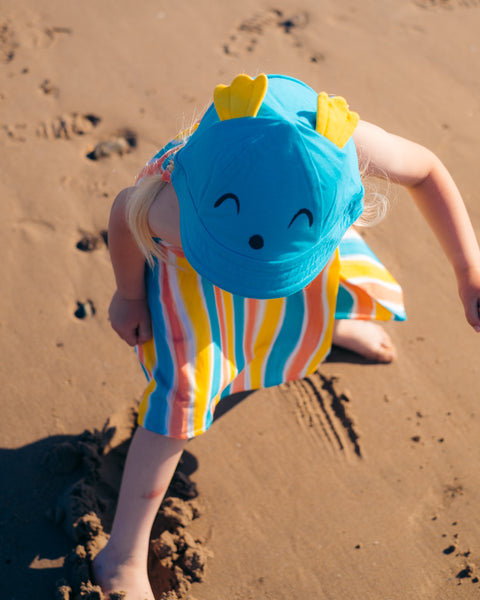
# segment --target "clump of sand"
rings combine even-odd
[[[79,470],[81,477],[59,497],[56,506],[49,510],[47,516],[66,531],[74,544],[65,562],[66,577],[57,583],[56,600],[107,600],[105,595],[92,579],[91,565],[94,558],[106,544],[113,517],[121,479],[121,473],[131,437],[135,427],[135,416],[132,411],[125,415],[114,415],[101,430],[86,431],[73,441],[60,443],[51,450],[45,459],[46,465],[54,472],[66,474]],[[148,567],[152,587],[156,597],[162,600],[192,600],[190,594],[192,583],[204,581],[207,561],[212,554],[205,546],[205,541],[190,534],[188,530],[193,521],[201,518],[202,510],[197,499],[198,494],[196,485],[190,478],[184,461],[181,460],[159,512],[154,529],[160,534],[151,538]],[[108,600],[121,600],[126,596],[120,591],[108,594]]]

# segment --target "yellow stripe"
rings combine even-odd
[[[375,309],[376,307],[375,315],[375,319],[378,320],[390,320],[393,318],[393,314],[390,310],[383,306],[377,301],[375,301]]]
[[[264,302],[265,310],[264,316],[255,341],[254,348],[254,358],[250,365],[250,377],[251,389],[256,389],[263,386],[262,375],[262,369],[264,365],[265,357],[270,350],[272,345],[272,332],[276,331],[282,312],[284,302],[287,301],[283,298],[269,300]]]
[[[184,258],[178,258],[180,268],[177,272],[179,290],[186,312],[191,320],[184,325],[193,330],[194,336],[194,346],[192,354],[195,360],[194,369],[196,376],[195,381],[193,426],[195,431],[203,430],[205,413],[210,395],[210,374],[212,373],[211,334],[208,314],[204,305],[204,301],[200,289],[200,278]],[[203,377],[198,376],[203,373]]]
[[[313,373],[317,369],[319,364],[325,357],[331,346],[333,330],[337,295],[340,269],[340,263],[339,252],[337,248],[335,255],[328,270],[327,279],[325,290],[326,300],[328,308],[325,315],[324,333],[323,340],[306,371],[306,375]],[[323,310],[323,306],[320,308]]]
[[[156,358],[156,354],[154,342],[152,338],[143,345],[144,361],[146,367],[150,373],[152,373],[157,362]]]
[[[342,259],[341,266],[340,276],[348,280],[357,277],[367,277],[379,280],[379,282],[385,282],[399,285],[397,282],[389,272],[383,266],[365,262],[358,260],[348,260]]]
[[[156,379],[151,379],[145,391],[139,407],[138,416],[137,420],[140,425],[143,425],[149,405],[149,400],[150,396],[154,391],[156,387]],[[143,345],[144,363],[149,373],[153,373],[156,363],[156,353],[153,338]]]
[[[225,329],[227,337],[226,342],[227,346],[224,350],[224,354],[226,357],[228,364],[228,384],[234,379],[238,372],[236,367],[235,352],[235,323],[233,302],[233,298],[230,293],[223,291],[223,298],[225,317]]]

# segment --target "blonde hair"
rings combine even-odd
[[[359,162],[360,177],[365,191],[363,202],[365,206],[361,216],[357,220],[354,225],[358,227],[369,227],[377,224],[385,217],[389,207],[389,202],[390,182],[386,172],[378,173],[378,167],[376,170],[376,176],[373,175],[369,168],[371,162],[367,159]]]
[[[373,181],[371,178],[361,179],[365,189],[364,204],[364,209],[361,215],[354,225],[358,227],[370,227],[379,223],[387,214],[389,207],[389,200],[388,196],[389,182],[386,180],[387,192],[380,189],[378,181]]]
[[[126,210],[126,216],[127,222],[137,244],[144,255],[149,266],[153,267],[155,258],[166,262],[167,256],[164,246],[160,243],[156,241],[149,226],[149,211],[157,195],[167,184],[160,174],[147,177],[136,186],[131,193],[128,200]]]

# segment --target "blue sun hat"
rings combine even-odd
[[[319,95],[303,82],[285,76],[260,74],[255,80],[246,75],[238,75],[230,86],[216,86],[214,100],[185,146],[177,153],[171,180],[179,200],[182,248],[188,261],[197,272],[217,286],[231,293],[247,297],[265,299],[288,296],[302,289],[323,270],[347,230],[362,214],[364,190],[360,178],[356,150],[351,136],[359,120],[358,115],[348,109],[346,101],[340,97],[329,97],[324,91]]]

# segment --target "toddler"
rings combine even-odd
[[[318,94],[302,82],[285,76],[262,74],[253,79],[244,74],[236,77],[230,86],[217,85],[213,102],[199,123],[165,146],[143,169],[135,186],[120,192],[113,205],[109,227],[109,244],[117,285],[110,308],[111,327],[130,345],[135,346],[149,383],[139,409],[138,426],[129,449],[115,518],[108,544],[94,560],[94,576],[104,591],[126,591],[128,600],[154,600],[147,576],[147,555],[150,530],[173,473],[187,441],[206,431],[212,422],[216,405],[226,394],[275,385],[313,373],[335,344],[382,362],[392,361],[396,352],[387,334],[373,320],[405,319],[401,288],[352,227],[365,211],[362,175],[385,178],[405,186],[440,242],[455,273],[467,321],[479,332],[480,253],[474,232],[456,184],[436,156],[423,147],[360,120],[343,98]]]

